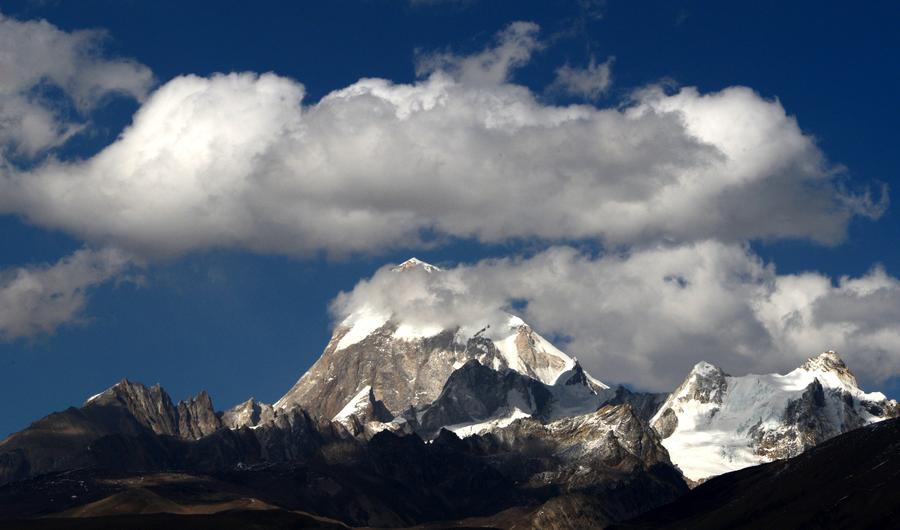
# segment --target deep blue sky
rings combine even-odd
[[[749,85],[767,98],[778,98],[833,162],[845,165],[852,179],[862,182],[880,181],[900,190],[896,124],[900,122],[900,31],[900,3],[872,2],[857,6],[834,2],[640,2],[611,0],[600,8],[602,18],[588,17],[578,2],[467,1],[412,5],[399,1],[333,2],[152,2],[87,0],[80,2],[6,1],[1,10],[18,19],[44,18],[62,29],[103,28],[110,32],[109,50],[149,66],[161,84],[176,75],[236,71],[271,71],[303,81],[311,101],[369,75],[401,82],[413,81],[415,49],[476,51],[511,20],[530,20],[542,25],[542,34],[559,38],[515,75],[515,81],[539,91],[552,80],[554,67],[565,62],[583,64],[591,53],[602,59],[615,55],[613,89],[600,104],[614,103],[632,89],[665,78],[709,92],[733,85]],[[143,285],[104,285],[95,292],[86,311],[92,322],[60,329],[52,336],[0,344],[0,437],[45,414],[77,403],[124,377],[147,383],[161,382],[176,401],[206,388],[221,409],[252,396],[270,402],[280,397],[318,356],[331,334],[327,302],[384,263],[404,260],[410,252],[400,251],[341,262],[293,259],[223,251],[194,255],[148,268]],[[879,221],[854,220],[846,243],[830,248],[802,242],[754,243],[754,250],[786,273],[815,269],[833,276],[862,274],[879,262],[894,276],[900,275],[900,214],[893,205]],[[0,217],[0,267],[55,261],[83,245],[66,235],[24,225],[15,217]],[[69,156],[87,156],[113,140],[130,119],[136,104],[117,101],[94,116],[101,133],[68,146]],[[522,249],[460,243],[418,256],[436,263],[455,263]],[[900,397],[900,383],[885,389],[894,398]]]

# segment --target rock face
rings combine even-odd
[[[504,425],[518,418],[547,414],[552,396],[546,385],[512,370],[497,371],[472,359],[451,374],[438,398],[418,413],[420,431],[426,436],[433,436],[445,427],[462,435],[477,433],[480,429]]]
[[[277,410],[300,406],[320,418],[331,418],[366,386],[371,386],[376,397],[396,416],[411,407],[420,408],[436,400],[451,374],[472,359],[497,370],[510,369],[548,385],[554,385],[560,376],[575,367],[576,361],[555,347],[519,318],[510,314],[505,330],[490,330],[497,338],[488,338],[486,328],[468,337],[458,328],[444,329],[439,326],[415,326],[371,309],[362,309],[347,317],[335,330],[333,336],[320,358],[274,406]],[[393,269],[396,274],[442,274],[440,269],[413,258]],[[607,386],[586,374],[592,386],[599,390],[606,390]]]
[[[785,375],[773,374],[731,377],[709,363],[698,363],[685,380],[669,397],[652,419],[652,425],[660,435],[674,462],[689,479],[696,480],[776,459],[793,457],[807,449],[844,432],[900,415],[898,404],[879,393],[866,393],[859,389],[856,379],[836,353],[830,351],[809,359],[795,370]]]
[[[111,406],[122,406],[129,411],[137,421],[155,433],[173,436],[178,436],[179,426],[178,412],[171,399],[159,384],[150,387],[125,379],[101,393],[88,399],[85,404],[85,408]]]

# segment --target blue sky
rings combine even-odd
[[[900,217],[894,204],[900,178],[895,127],[900,119],[900,38],[894,28],[900,9],[893,2],[875,2],[858,9],[835,3],[565,2],[327,2],[312,4],[214,2],[4,2],[7,37],[28,21],[43,19],[54,28],[30,26],[21,31],[73,36],[83,29],[103,29],[77,57],[82,72],[60,74],[67,56],[57,51],[28,61],[38,76],[0,79],[11,96],[0,100],[0,112],[17,120],[49,108],[54,121],[51,137],[8,126],[0,171],[0,292],[0,332],[1,434],[19,429],[44,414],[76,404],[122,378],[163,385],[177,400],[207,388],[220,408],[254,396],[270,403],[280,397],[321,353],[334,321],[354,303],[327,311],[332,300],[383,266],[413,255],[447,267],[472,263],[472,278],[518,278],[484,296],[500,305],[526,299],[530,323],[568,346],[601,379],[657,389],[678,380],[703,356],[734,372],[788,368],[836,342],[866,388],[900,398],[898,334],[900,257]],[[219,155],[266,159],[233,178],[256,183],[233,198],[234,182],[221,183],[229,168],[210,165],[197,182],[220,193],[209,217],[193,217],[197,204],[180,205],[183,166],[147,166],[132,179],[163,178],[176,192],[158,199],[169,214],[156,216],[144,188],[128,180],[109,206],[78,188],[63,200],[59,183],[74,178],[114,196],[120,189],[99,178],[105,166],[90,161],[116,142],[141,108],[151,131],[199,123],[192,116],[160,115],[188,82],[216,95],[212,111],[250,146],[278,126],[286,132],[262,152],[230,150]],[[413,86],[462,98],[491,94],[487,114],[519,119],[515,104],[526,105],[539,128],[507,142],[467,123],[456,130],[448,119],[420,122],[412,132],[356,106],[315,106],[326,94],[355,85],[362,78],[388,79],[390,98],[407,97],[390,87]],[[662,262],[684,268],[685,283],[697,290],[682,301],[699,315],[717,308],[734,320],[687,321],[647,305],[603,307],[554,294],[586,291],[598,283],[526,290],[524,278],[556,278],[539,267],[553,262],[583,278],[629,278]],[[711,94],[725,94],[707,116],[738,131],[758,118],[774,120],[771,159],[789,161],[770,174],[747,166],[767,153],[730,165],[666,112],[701,113]],[[405,146],[353,144],[355,128],[457,140],[471,163],[432,186],[409,185],[433,178],[428,169],[393,172],[416,157],[393,159]],[[603,213],[607,196],[629,201],[674,178],[725,179],[745,171],[762,184],[695,197],[690,187],[674,202],[620,223]],[[33,299],[50,307],[22,313],[12,279],[23,270],[63,291],[62,297]],[[597,127],[574,132],[563,159],[539,146],[556,138],[552,124],[569,104]],[[551,192],[569,182],[585,187],[570,201],[511,195],[505,186],[523,170],[536,192]],[[296,204],[282,167],[299,167],[323,178],[315,200]],[[294,153],[315,141],[341,155],[327,166],[295,166]],[[148,146],[146,139],[123,144],[105,171],[117,175]],[[295,96],[302,82],[304,115],[283,118],[282,100],[253,106],[273,92]],[[784,324],[790,300],[817,298],[801,327]],[[340,231],[329,225],[331,199],[341,219],[361,210],[378,216]],[[631,350],[642,324],[679,330]],[[621,340],[591,323],[612,316],[632,324]],[[274,73],[270,86],[256,78],[211,78],[218,72]],[[200,127],[169,149],[206,145]],[[515,157],[526,140],[538,146],[518,165],[491,157]],[[474,188],[448,203],[430,189],[455,191],[453,183]],[[630,291],[597,287],[591,298],[630,298]],[[567,208],[591,209],[585,198],[597,198],[598,215],[571,216]],[[628,121],[621,116],[639,107],[660,118]],[[430,76],[446,74],[449,85],[423,88]],[[17,41],[0,35],[7,52],[25,54]],[[653,377],[628,376],[644,365],[660,367]],[[484,134],[486,153],[465,135]],[[695,220],[690,204],[713,213]],[[296,212],[304,228],[284,227]],[[498,79],[489,69],[490,61],[504,64]],[[482,259],[520,257],[500,265]],[[505,51],[524,57],[502,63]],[[630,140],[611,146],[606,135]],[[301,214],[314,211],[322,227]],[[359,198],[351,184],[371,193]]]

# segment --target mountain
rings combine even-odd
[[[124,380],[75,407],[48,416],[0,442],[0,525],[37,527],[50,517],[87,517],[94,526],[139,527],[162,521],[173,528],[201,524],[239,528],[259,511],[283,526],[482,526],[509,528],[598,528],[630,519],[686,496],[688,483],[769,460],[791,457],[835,437],[900,414],[898,404],[877,393],[865,393],[837,354],[828,351],[789,373],[735,377],[708,363],[698,363],[673,394],[650,394],[605,385],[516,316],[506,315],[502,329],[449,327],[407,320],[363,306],[338,324],[321,357],[278,402],[270,405],[251,399],[218,413],[206,391],[175,404],[160,385],[148,386]],[[413,258],[384,274],[441,275],[442,269]],[[717,491],[699,486],[704,495],[715,497]]]
[[[316,416],[332,418],[365,387],[370,386],[374,394],[394,416],[399,415],[410,407],[423,407],[437,399],[450,375],[469,361],[474,360],[497,370],[509,369],[548,385],[554,385],[560,377],[576,368],[576,360],[559,350],[518,317],[509,315],[505,329],[496,340],[487,337],[485,328],[469,337],[463,336],[460,328],[445,329],[438,325],[412,324],[366,307],[356,311],[339,324],[320,358],[274,406],[277,410],[301,406]],[[395,274],[442,274],[440,268],[413,258],[392,269]],[[607,386],[585,373],[586,378],[595,391],[612,393]]]
[[[749,375],[738,377],[729,376],[716,366],[703,362],[697,364],[685,380],[668,398],[651,420],[651,424],[660,434],[672,460],[690,480],[698,480],[776,459],[793,457],[807,449],[844,432],[900,415],[898,403],[877,392],[865,393],[858,386],[857,380],[835,352],[829,351],[810,359],[788,374]]]
[[[863,427],[837,436],[792,458],[747,468],[710,479],[676,501],[616,527],[623,529],[666,528],[716,529],[725,528],[896,528],[900,513],[900,419],[895,418]]]

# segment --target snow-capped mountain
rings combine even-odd
[[[549,386],[555,385],[562,376],[581,369],[575,359],[562,352],[518,317],[509,314],[504,330],[491,329],[492,338],[488,338],[485,328],[469,336],[460,328],[445,329],[442,325],[412,324],[388,314],[363,307],[347,317],[339,324],[321,357],[274,406],[276,410],[300,406],[321,418],[332,418],[367,387],[371,387],[373,394],[396,417],[411,407],[420,408],[430,404],[438,398],[451,374],[471,360],[498,371],[510,370]],[[394,273],[403,274],[413,270],[422,270],[430,274],[442,274],[440,268],[413,258],[391,269]],[[608,391],[609,387],[584,372],[584,384],[596,395]],[[595,399],[591,411],[601,403]],[[564,399],[558,402],[563,405],[568,402]]]
[[[835,352],[829,351],[806,361],[798,368],[786,374],[749,375],[737,377],[727,375],[720,368],[705,362],[698,363],[685,380],[668,398],[650,421],[659,434],[673,461],[689,479],[698,480],[776,459],[792,457],[834,436],[862,426],[900,415],[898,403],[877,392],[866,393],[860,389],[855,377]]]

